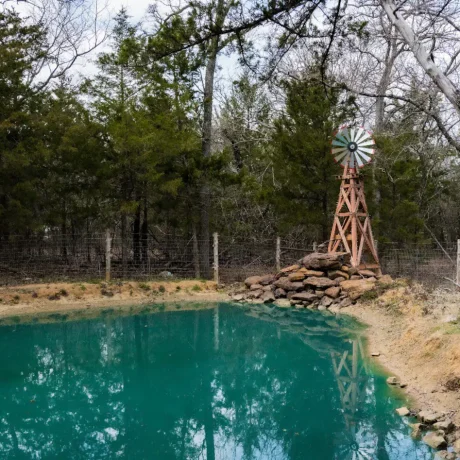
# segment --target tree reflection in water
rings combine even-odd
[[[349,333],[349,322],[318,313],[275,310],[262,306],[246,311],[223,304],[209,310],[161,313],[52,324],[21,325],[1,328],[0,383],[0,458],[92,459],[111,458],[147,459],[402,459],[430,459],[432,455],[427,448],[411,440],[406,427],[394,412],[397,403],[385,384],[384,378],[366,368],[360,338]]]

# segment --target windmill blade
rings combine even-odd
[[[375,145],[375,143],[373,139],[368,139],[370,140],[366,140],[358,142],[357,141],[358,146],[364,146]]]
[[[362,137],[362,139],[363,139],[368,136],[368,134],[363,128],[359,127],[355,138],[355,142],[359,143]]]
[[[360,142],[368,139],[372,139],[371,135],[364,129],[363,128],[359,128],[361,129],[361,135],[355,139],[356,142]]]
[[[369,163],[371,161],[371,157],[370,157],[363,152],[359,149],[358,150],[356,153],[367,163]]]
[[[353,154],[350,155],[349,163],[349,167],[353,169],[355,168],[355,155]]]
[[[339,148],[333,148],[332,150],[332,154],[335,155],[341,153],[345,151],[349,151],[348,150],[346,147],[343,147]]]
[[[353,156],[354,156],[355,160],[360,168],[364,166],[364,164],[359,155],[355,153]]]
[[[341,132],[340,134],[346,139],[347,143],[351,142],[351,140],[349,136],[349,133],[348,128],[344,128]]]
[[[332,142],[332,146],[333,145],[344,147],[346,148],[348,144],[349,143],[345,141],[343,142],[342,142],[338,140],[333,140]]]
[[[374,154],[374,149],[366,148],[368,147],[363,147],[359,146],[359,150],[360,150],[367,153],[372,154],[370,155]]]
[[[349,155],[349,152],[347,148],[345,151],[345,152],[336,156],[335,157],[334,159],[336,162],[340,162],[342,158],[343,158],[347,155]]]
[[[341,163],[341,164],[344,168],[348,163],[350,159],[350,155],[348,151],[342,162]]]
[[[354,142],[356,141],[355,138],[356,140],[355,134],[355,130],[356,129],[352,128],[350,130],[350,140]]]
[[[348,144],[348,140],[344,137],[342,132],[338,132],[336,136],[336,140],[345,143],[343,144]]]

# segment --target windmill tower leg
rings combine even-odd
[[[334,218],[329,244],[328,251],[332,253],[340,251],[346,252],[350,254],[352,266],[358,268],[367,268],[375,270],[377,274],[381,274],[379,259],[375,245],[372,232],[370,218],[365,198],[362,177],[353,169],[347,165],[342,176],[339,198]],[[366,254],[366,260],[362,257]]]

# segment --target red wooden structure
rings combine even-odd
[[[374,269],[380,275],[380,264],[372,232],[371,222],[365,197],[363,181],[362,177],[355,168],[350,168],[348,162],[344,168],[341,183],[339,198],[334,218],[328,251],[332,253],[337,252],[346,252],[351,254],[351,265],[360,269]]]

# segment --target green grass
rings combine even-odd
[[[366,301],[371,301],[377,299],[379,296],[379,292],[378,294],[377,290],[371,290],[363,293],[362,297],[361,295],[361,300]]]
[[[199,285],[195,285],[191,288],[192,290],[193,291],[198,292],[202,291],[202,289]]]
[[[159,286],[159,291],[160,293],[164,293],[166,292],[166,288],[162,285]]]
[[[444,335],[449,335],[460,334],[460,324],[459,320],[455,321],[439,325],[433,328],[433,332],[435,332],[439,331]]]
[[[151,288],[148,284],[144,283],[140,283],[139,282],[138,287],[141,289],[145,291],[147,291],[151,290]]]

